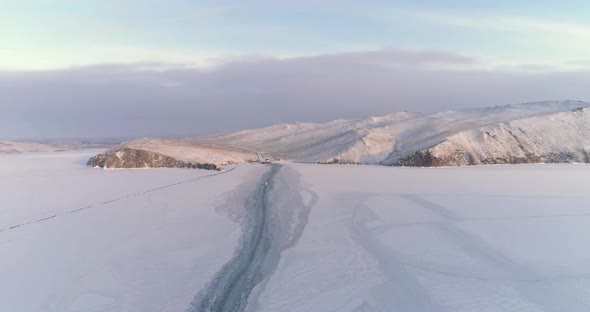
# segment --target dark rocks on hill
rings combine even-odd
[[[104,168],[187,168],[196,169],[215,170],[219,171],[223,169],[215,164],[203,163],[198,163],[183,161],[181,161],[169,156],[154,152],[129,148],[122,148],[108,151],[90,158],[87,164],[88,166]]]
[[[504,164],[523,164],[546,163],[590,163],[590,154],[584,150],[580,151],[581,156],[571,152],[554,152],[542,155],[538,155],[528,152],[523,156],[514,156],[478,159],[468,152],[460,150],[456,151],[443,157],[435,156],[428,148],[414,153],[404,158],[400,159],[397,165],[401,166],[420,167],[432,167],[455,166]]]

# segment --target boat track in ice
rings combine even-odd
[[[281,252],[290,247],[298,240],[307,222],[309,212],[317,200],[317,195],[306,189],[312,198],[306,205],[299,190],[298,177],[293,169],[277,164],[272,164],[268,172],[264,175],[242,207],[236,207],[237,203],[233,202],[233,208],[230,198],[224,209],[236,221],[241,222],[242,234],[239,245],[232,259],[223,266],[206,286],[198,292],[186,312],[219,311],[242,311],[253,310],[257,303],[257,298],[264,288],[266,282],[275,269],[279,262]],[[242,189],[250,190],[252,186],[242,185],[236,190],[239,194]]]

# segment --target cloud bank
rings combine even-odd
[[[200,69],[174,64],[152,63],[112,64],[46,71],[0,72],[0,139],[79,137],[186,137],[265,126],[277,123],[301,121],[318,122],[341,118],[351,118],[380,115],[398,111],[419,111],[426,112],[555,99],[571,99],[590,100],[590,71],[553,71],[536,67],[491,70],[475,59],[453,54],[429,51],[392,50],[387,50],[314,56],[284,59],[258,57],[235,60],[214,68]]]

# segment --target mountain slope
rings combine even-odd
[[[537,116],[523,119],[500,123],[462,132],[450,136],[443,142],[427,149],[418,151],[399,161],[400,165],[421,166],[445,166],[491,164],[522,163],[560,163],[567,162],[590,163],[590,108],[581,108],[573,111],[557,113],[546,116]]]
[[[353,120],[338,120],[326,123],[302,123],[275,125],[270,127],[180,141],[144,139],[123,144],[109,153],[128,161],[115,161],[100,167],[124,167],[130,163],[137,167],[170,166],[185,167],[184,163],[205,163],[218,165],[249,162],[263,158],[286,159],[299,162],[372,164],[418,166],[434,166],[534,162],[587,162],[589,128],[588,103],[577,101],[549,101],[541,102],[442,112],[429,114],[401,112],[384,116]],[[149,151],[156,161],[136,161],[135,150]]]

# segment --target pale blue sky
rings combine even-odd
[[[112,0],[92,1],[68,0],[3,0],[0,12],[0,69],[43,69],[106,63],[153,61],[189,64],[196,66],[212,66],[232,59],[255,56],[287,57],[385,49],[434,50],[474,57],[487,66],[541,65],[567,69],[576,68],[590,59],[590,2],[581,0],[567,1],[509,1],[505,0],[487,1],[449,0],[405,1],[260,1]]]

